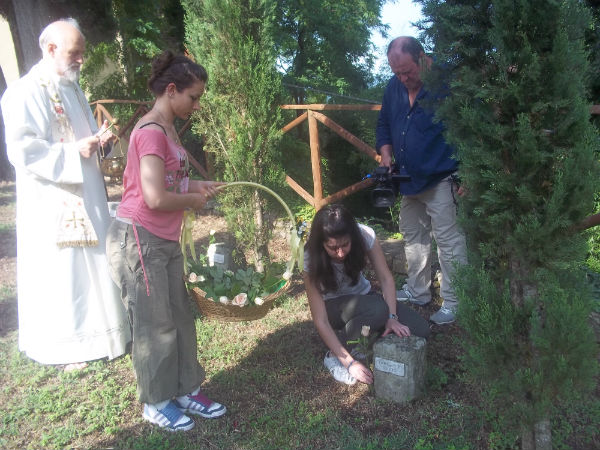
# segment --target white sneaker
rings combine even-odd
[[[195,424],[190,418],[182,413],[172,401],[169,401],[165,406],[159,409],[156,405],[150,404],[144,404],[143,411],[143,419],[159,426],[160,427],[169,431],[187,431],[192,429]]]
[[[201,416],[205,418],[216,418],[226,414],[226,407],[217,402],[213,401],[209,399],[197,389],[195,394],[190,394],[176,398],[173,402],[182,412]]]
[[[329,352],[327,352],[324,359],[324,365],[329,371],[332,375],[336,381],[349,385],[353,385],[358,381],[352,376],[351,376],[347,368],[343,366],[337,357],[333,355]]]

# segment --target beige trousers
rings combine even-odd
[[[435,240],[442,275],[440,291],[444,306],[454,309],[457,305],[457,301],[452,284],[452,280],[457,264],[467,264],[465,238],[457,224],[456,184],[448,177],[431,188],[419,194],[403,196],[401,201],[400,222],[400,229],[404,236],[405,242],[405,251],[408,269],[407,287],[417,300],[425,302],[431,300],[431,255],[432,235]]]

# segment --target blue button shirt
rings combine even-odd
[[[453,148],[446,144],[443,135],[444,127],[442,123],[433,121],[434,115],[433,111],[427,111],[419,103],[428,96],[428,91],[422,88],[411,107],[409,101],[408,92],[399,79],[394,76],[389,82],[384,93],[381,110],[379,114],[376,132],[376,147],[378,151],[383,145],[392,144],[396,167],[402,174],[407,174],[411,176],[411,181],[400,183],[400,193],[404,195],[415,195],[432,187],[444,178],[457,170],[458,162],[453,157]]]

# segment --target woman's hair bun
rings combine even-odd
[[[170,50],[166,50],[163,52],[152,61],[151,71],[150,82],[158,77],[163,74],[165,70],[169,68],[175,58],[175,54]]]
[[[193,82],[200,81],[206,83],[208,76],[204,68],[187,57],[182,55],[178,55],[169,50],[165,50],[153,60],[151,75],[148,81],[148,87],[154,94],[158,96],[163,94],[166,87],[169,83],[174,83],[179,92],[195,83]]]

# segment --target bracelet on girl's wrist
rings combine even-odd
[[[354,358],[347,367],[348,372],[350,368],[356,361]]]

